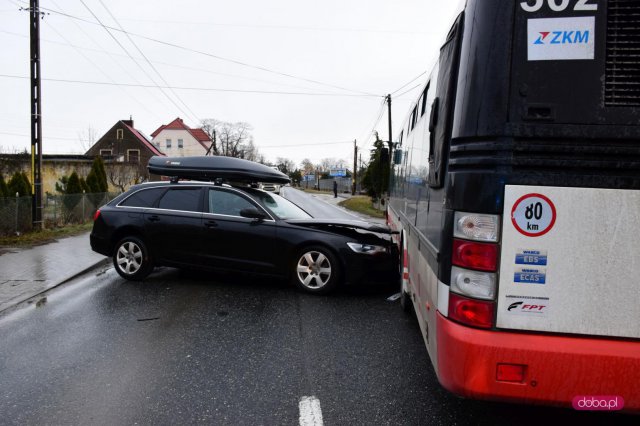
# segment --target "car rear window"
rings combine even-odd
[[[197,187],[195,188],[175,188],[169,189],[165,195],[161,199],[157,208],[163,209],[199,212],[201,188]]]
[[[164,192],[165,188],[151,188],[149,189],[144,189],[136,192],[119,204],[122,206],[133,207],[148,208],[153,206],[160,195]]]

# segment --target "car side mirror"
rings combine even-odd
[[[259,220],[262,220],[266,218],[266,215],[262,212],[260,211],[256,208],[248,208],[240,210],[240,216],[242,217]]]

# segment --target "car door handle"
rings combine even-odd
[[[155,215],[148,217],[148,220],[152,222],[156,222],[161,220],[160,219],[159,216]]]
[[[205,222],[205,226],[209,228],[213,228],[218,226],[217,222],[216,222],[212,220],[208,220],[206,221]]]

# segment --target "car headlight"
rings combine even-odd
[[[382,246],[350,242],[351,243],[347,243],[350,249],[357,253],[373,255],[383,253],[387,253],[387,248]]]

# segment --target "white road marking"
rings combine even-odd
[[[320,403],[320,401],[314,396],[305,397],[300,398],[299,407],[300,414],[299,418],[299,422],[300,426],[323,426],[323,421]]]
[[[401,292],[394,294],[388,297],[386,300],[392,302],[398,300],[401,296]]]

